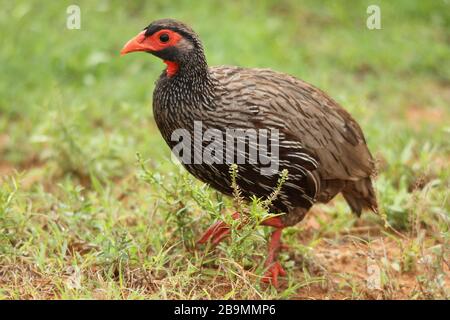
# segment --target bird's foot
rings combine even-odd
[[[213,244],[216,245],[229,235],[230,231],[230,229],[228,225],[223,221],[218,221],[208,228],[203,235],[198,241],[199,244],[203,244],[209,241]],[[238,219],[239,218],[239,214],[240,213],[236,212],[232,214],[232,218],[234,219]]]
[[[262,279],[263,282],[272,284],[276,289],[278,286],[278,275],[286,276],[286,273],[277,259],[277,255],[282,247],[281,238],[282,231],[284,226],[282,226],[281,221],[275,220],[276,223],[270,223],[277,228],[272,234],[269,244],[268,252],[268,256],[265,264],[267,268],[266,272]]]
[[[279,275],[284,276],[286,276],[286,272],[278,261],[276,261],[269,266],[265,274],[262,279],[262,282],[271,284],[276,288],[278,288],[278,277]]]

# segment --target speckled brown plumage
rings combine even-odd
[[[340,105],[317,88],[292,76],[265,69],[252,69],[228,66],[208,67],[202,46],[197,35],[182,23],[163,20],[152,23],[147,29],[153,32],[162,28],[171,28],[189,36],[193,49],[183,56],[173,52],[156,54],[164,59],[168,56],[175,56],[180,66],[178,73],[171,78],[163,71],[156,85],[153,102],[155,120],[166,142],[172,147],[177,143],[170,140],[174,129],[185,128],[192,131],[194,120],[202,120],[204,129],[215,128],[223,131],[228,128],[276,128],[280,130],[280,170],[286,168],[289,172],[289,181],[284,185],[281,195],[274,204],[275,209],[288,213],[282,219],[291,226],[301,220],[313,203],[330,201],[337,193],[342,192],[353,211],[359,215],[364,208],[377,209],[376,200],[370,177],[374,171],[374,164],[359,125]],[[240,165],[238,182],[245,195],[267,196],[277,183],[278,175],[262,176],[256,166]],[[228,164],[191,164],[184,167],[193,175],[225,194],[231,194]]]

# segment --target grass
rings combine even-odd
[[[195,6],[190,2],[144,1],[102,1],[77,1],[81,9],[81,30],[65,29],[67,1],[54,2],[23,1],[3,2],[0,18],[0,299],[49,299],[90,298],[109,299],[211,299],[327,298],[350,299],[445,299],[449,297],[450,81],[449,1],[381,1],[382,31],[365,28],[367,1],[358,1],[350,6],[344,1],[260,1],[257,5],[249,1],[204,1]],[[377,189],[382,216],[367,213],[356,220],[340,196],[327,206],[316,206],[302,223],[285,231],[284,240],[290,247],[280,255],[288,274],[279,291],[259,284],[269,229],[252,225],[232,232],[233,242],[225,242],[215,248],[195,246],[195,241],[214,220],[233,212],[233,200],[221,196],[170,161],[170,150],[164,144],[153,121],[150,107],[154,82],[164,65],[143,53],[119,58],[118,52],[124,43],[152,20],[170,16],[190,23],[202,38],[210,65],[227,64],[255,67],[268,67],[295,75],[323,89],[349,110],[363,127],[368,143],[378,162]],[[255,199],[245,206],[253,221],[265,213]],[[374,289],[366,284],[373,271],[379,283]]]

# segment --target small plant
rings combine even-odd
[[[253,217],[255,221],[259,224],[264,220],[274,216],[277,216],[269,213],[271,205],[278,197],[281,191],[282,187],[288,178],[288,170],[286,169],[282,170],[276,186],[270,195],[265,199],[258,198],[253,196],[250,200],[251,205],[247,206],[245,204],[245,200],[242,196],[241,190],[237,182],[238,171],[238,167],[235,163],[230,166],[231,185],[233,192],[233,198],[236,211],[243,214],[247,216]]]
[[[239,214],[239,218],[235,219],[225,218],[226,222],[230,224],[231,234],[231,241],[227,244],[221,246],[227,257],[248,268],[254,268],[255,252],[263,252],[262,247],[265,243],[268,237],[259,226],[263,221],[280,214],[270,213],[270,207],[280,194],[283,185],[288,178],[288,172],[285,168],[281,173],[276,186],[270,195],[266,198],[258,198],[254,196],[249,199],[244,199],[237,181],[238,177],[238,167],[235,163],[230,166],[231,185],[233,192],[234,208]]]

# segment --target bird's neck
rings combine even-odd
[[[202,115],[206,111],[214,108],[215,94],[216,83],[210,73],[205,58],[197,57],[178,65],[176,73],[169,77],[165,69],[156,86],[153,97],[153,109],[156,122],[165,140],[170,144],[171,135],[174,130],[181,128],[191,131],[196,120],[202,119]]]
[[[180,59],[180,61],[164,61],[168,66],[166,70],[166,76],[172,80],[176,83],[186,81],[193,81],[197,84],[203,84],[201,83],[209,80],[209,74],[208,65],[204,53],[200,51],[194,54],[184,58]]]
[[[189,105],[193,108],[205,107],[208,101],[212,101],[214,92],[214,82],[211,77],[207,63],[203,53],[203,51],[180,62],[164,61],[167,66],[158,82],[156,90],[162,104],[170,104],[165,107],[176,108]]]

